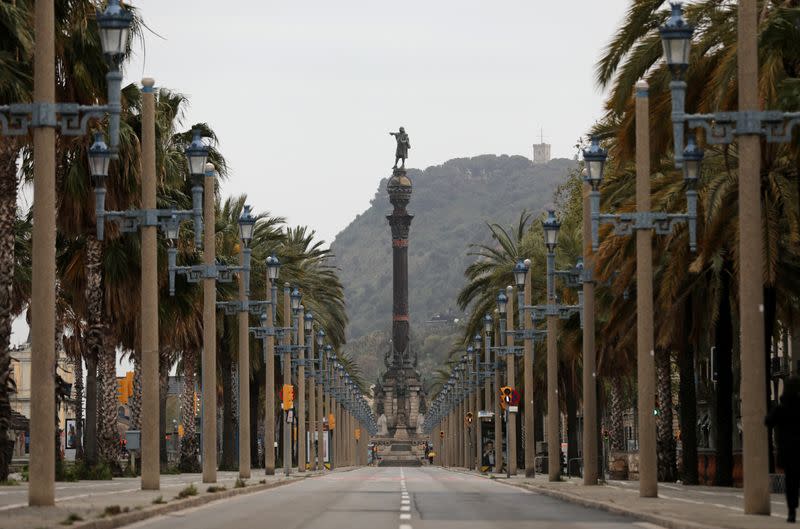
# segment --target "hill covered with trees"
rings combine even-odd
[[[463,285],[465,267],[475,259],[469,255],[471,243],[487,242],[486,221],[510,225],[515,223],[522,209],[537,213],[552,202],[555,189],[578,164],[573,160],[557,159],[545,164],[534,164],[524,156],[483,156],[456,159],[423,170],[409,169],[408,174],[413,183],[413,194],[408,209],[415,217],[411,227],[409,254],[409,292],[412,333],[424,332],[422,325],[440,315],[451,320],[459,317],[456,302],[458,291]],[[392,211],[385,188],[388,175],[380,183],[368,209],[353,220],[335,239],[332,248],[344,287],[349,318],[348,348],[362,367],[367,380],[374,379],[382,365],[382,354],[373,361],[362,356],[369,354],[361,341],[375,342],[375,331],[389,332],[391,324],[392,280],[392,252],[389,227],[385,216]],[[420,354],[420,365],[426,364]]]

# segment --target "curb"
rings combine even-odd
[[[703,524],[684,520],[678,520],[654,514],[627,509],[616,504],[610,504],[597,500],[593,500],[565,492],[555,490],[537,485],[525,483],[514,483],[504,479],[494,479],[490,476],[473,472],[456,469],[441,467],[445,470],[471,475],[509,486],[519,488],[585,507],[601,510],[606,512],[628,516],[646,522],[658,525],[667,529],[726,529],[720,526]]]
[[[243,488],[233,489],[212,493],[205,493],[201,495],[180,500],[173,500],[167,504],[150,507],[137,511],[131,511],[117,515],[75,524],[70,527],[77,529],[113,529],[159,516],[207,504],[212,502],[246,494],[255,493],[299,482],[307,479],[321,476],[326,474],[311,474],[311,475],[283,478],[282,480],[270,483],[251,485]]]

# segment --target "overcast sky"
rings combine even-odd
[[[538,141],[541,128],[554,156],[573,157],[576,139],[602,114],[602,95],[594,83],[594,64],[625,13],[629,0],[547,0],[369,0],[239,1],[131,0],[146,21],[145,46],[127,66],[126,77],[130,83],[151,75],[159,85],[185,93],[191,100],[187,123],[207,121],[220,136],[222,151],[232,167],[224,194],[247,193],[255,209],[287,217],[291,224],[309,224],[328,242],[356,216],[367,208],[381,178],[388,175],[394,159],[394,140],[387,133],[404,125],[413,142],[408,166],[423,168],[455,158],[490,153],[531,155],[531,144]]]

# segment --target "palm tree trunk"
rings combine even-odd
[[[610,429],[609,434],[611,450],[615,450],[620,451],[625,449],[623,425],[623,397],[622,380],[620,376],[612,377],[609,397],[610,403]]]
[[[266,371],[263,367],[256,373],[256,377],[250,379],[250,411],[249,415],[250,425],[250,441],[252,464],[253,468],[261,468],[261,459],[258,455],[258,431],[259,419],[261,415],[259,411],[260,395],[260,391],[261,387],[258,381],[263,381]]]
[[[84,435],[85,445],[85,450],[84,454],[87,465],[92,466],[97,463],[97,406],[98,402],[97,395],[97,358],[94,354],[87,350],[85,358],[86,362],[86,422]]]
[[[116,361],[116,349],[110,344],[111,340],[106,337],[106,352],[98,359],[98,389],[99,393],[98,406],[98,451],[101,462],[107,463],[115,474],[119,469],[119,457],[120,453],[119,436],[117,425],[117,398]]]
[[[105,355],[103,318],[102,320],[103,304],[102,275],[101,267],[102,253],[102,244],[94,235],[88,235],[86,241],[85,256],[86,278],[85,294],[87,306],[87,331],[85,335],[87,359],[87,410],[86,451],[87,461],[91,464],[95,464],[102,455],[99,438],[102,433],[100,423],[101,401],[104,390],[102,380],[102,375],[99,371],[99,364]]]
[[[130,430],[141,430],[141,406],[142,380],[141,351],[137,348],[134,352],[133,357],[134,369],[133,390],[133,394],[129,400],[130,416]]]
[[[13,316],[12,312],[13,296],[15,233],[17,190],[17,162],[18,152],[17,143],[9,138],[0,138],[0,440],[7,440],[11,416],[10,394],[13,387],[10,383],[11,358],[9,349]],[[13,447],[13,441],[8,448],[5,442],[0,447],[0,480],[7,480],[8,468]]]
[[[568,446],[567,453],[567,458],[568,472],[571,476],[573,470],[580,470],[577,466],[570,467],[570,462],[574,459],[578,459],[578,419],[577,415],[578,409],[578,390],[574,387],[567,392],[566,400],[567,422],[567,442]]]
[[[656,418],[657,440],[658,481],[675,481],[677,473],[676,463],[677,459],[676,450],[676,443],[673,433],[673,408],[670,353],[666,350],[659,348],[656,352],[657,390],[657,407],[659,412]]]
[[[733,374],[732,370],[733,344],[733,336],[734,332],[730,299],[731,290],[730,285],[730,263],[727,263],[721,275],[720,310],[715,332],[716,350],[715,368],[717,373],[716,418],[717,433],[716,440],[716,467],[715,486],[732,486],[733,482]]]
[[[766,401],[766,409],[770,410],[771,404],[771,384],[772,380],[770,368],[772,352],[774,349],[773,338],[775,335],[777,302],[777,292],[775,287],[764,287],[764,296],[765,352],[765,364],[768,368],[765,370],[766,384],[765,383],[766,391],[765,397]],[[772,428],[768,428],[768,459],[769,471],[775,473],[775,464],[773,434]]]
[[[684,484],[695,485],[699,484],[698,469],[697,438],[697,408],[696,399],[694,353],[694,344],[687,339],[679,340],[678,362],[680,377],[679,390],[681,445],[682,449],[682,480]],[[683,336],[688,337],[692,335],[693,315],[691,297],[686,303],[684,313],[684,331]]]
[[[197,354],[193,351],[183,351],[183,387],[181,399],[181,419],[185,433],[181,441],[179,467],[182,472],[200,472],[200,467],[198,461],[198,445],[196,436],[195,417],[195,394]]]
[[[74,407],[75,413],[75,440],[76,460],[84,460],[83,440],[83,399],[84,395],[83,372],[83,356],[81,350],[81,340],[74,335],[68,338],[68,353],[71,357],[74,371],[74,393],[75,403]]]
[[[159,433],[160,431],[159,444],[160,460],[162,471],[166,471],[168,465],[166,437],[167,431],[166,409],[169,379],[170,358],[168,354],[163,351],[159,356]]]
[[[221,355],[220,360],[222,371],[221,375],[223,388],[223,407],[224,413],[223,417],[222,440],[223,445],[222,450],[222,455],[220,461],[220,470],[237,470],[236,455],[236,442],[235,438],[236,420],[236,413],[233,396],[234,392],[232,381],[234,370],[230,348],[230,341],[226,341],[225,348],[220,350]]]

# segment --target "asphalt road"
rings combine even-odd
[[[619,516],[577,506],[480,477],[432,468],[379,468],[370,467],[306,480],[275,489],[211,503],[201,507],[151,519],[128,527],[146,529],[172,529],[181,528],[202,529],[267,527],[285,529],[456,529],[500,528],[571,529],[657,529],[656,526]]]

